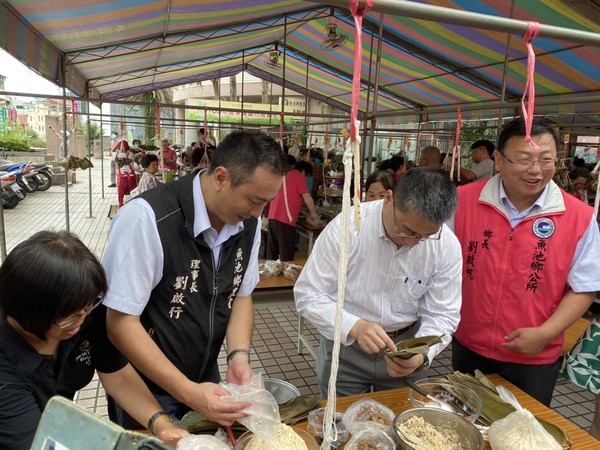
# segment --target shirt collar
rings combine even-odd
[[[6,320],[4,315],[0,315],[0,344],[5,354],[16,369],[28,375],[32,373],[43,361],[43,356],[38,353],[20,334],[18,334]]]
[[[542,192],[536,200],[533,205],[528,208],[520,213],[518,211],[514,206],[507,196],[506,192],[503,186],[503,182],[500,177],[499,190],[499,196],[500,200],[507,210],[511,218],[517,216],[521,216],[525,217],[532,211],[536,211],[542,209],[548,193],[548,184],[545,186]]]
[[[379,200],[374,200],[373,203],[377,202],[378,204],[377,208],[378,212],[377,214],[378,220],[378,224],[377,228],[378,232],[378,236],[381,240],[382,239],[390,240],[386,232],[383,222],[383,199]]]
[[[208,214],[204,197],[202,191],[200,180],[200,175],[206,171],[205,169],[196,174],[193,183],[194,226],[194,236],[198,236],[205,231],[212,228]],[[244,228],[243,222],[241,221],[233,225],[225,224],[222,231],[228,230],[231,235],[241,232]]]

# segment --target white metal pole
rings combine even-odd
[[[483,14],[439,6],[419,3],[405,0],[375,0],[371,11],[438,22],[522,35],[527,31],[528,25],[527,21]],[[593,46],[600,46],[600,33],[550,25],[540,24],[540,29],[538,37],[563,40],[569,42],[580,43]],[[310,0],[311,2],[348,8],[348,0]]]

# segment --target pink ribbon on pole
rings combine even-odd
[[[522,114],[525,122],[526,132],[525,141],[529,143],[531,149],[536,150],[539,146],[531,140],[531,130],[534,112],[535,90],[534,74],[535,72],[535,54],[533,48],[532,43],[539,33],[539,22],[531,21],[528,24],[527,32],[524,34],[523,39],[526,44],[528,55],[526,83],[521,103],[522,107]],[[527,102],[525,102],[525,97],[527,97]]]
[[[350,7],[355,23],[355,37],[354,60],[354,72],[352,88],[351,119],[350,117],[350,138],[353,143],[356,139],[356,123],[360,96],[361,78],[362,52],[362,24],[364,15],[374,6],[374,0],[367,0],[364,9],[360,10],[358,8],[359,0],[350,0]]]

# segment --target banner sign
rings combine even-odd
[[[186,104],[205,108],[204,110],[200,109],[186,110],[186,120],[203,122],[205,119],[209,122],[234,123],[241,123],[242,111],[242,103],[238,102],[198,99],[188,99]],[[244,102],[243,107],[243,122],[249,124],[272,125],[278,125],[280,121],[281,106],[277,105],[270,105]],[[284,124],[292,123],[292,117],[284,116]],[[232,109],[237,109],[240,111],[219,111],[219,108]],[[264,111],[269,109],[273,112],[271,113]]]

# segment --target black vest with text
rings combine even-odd
[[[244,229],[223,243],[218,268],[213,258],[213,254],[201,235],[194,237],[193,232],[194,215],[193,196],[193,182],[197,171],[179,180],[156,187],[140,195],[153,209],[164,255],[163,278],[153,290],[149,301],[140,318],[142,324],[150,336],[174,365],[191,380],[199,382],[217,363],[217,358],[224,340],[233,302],[248,266],[258,222],[256,218],[244,220]],[[144,377],[151,390],[156,393],[165,393],[162,389]]]

